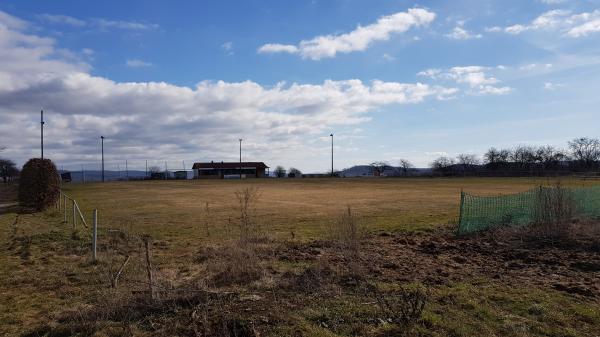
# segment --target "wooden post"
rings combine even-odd
[[[92,242],[92,255],[93,261],[97,261],[97,218],[97,209],[93,209],[93,223]]]
[[[153,283],[153,278],[151,265],[150,254],[150,239],[149,237],[145,237],[144,239],[145,253],[147,268],[147,274],[151,299],[154,300],[155,298]]]
[[[118,271],[115,275],[111,281],[111,286],[114,288],[116,288],[118,283],[118,280],[122,272],[130,259],[130,256],[128,255],[121,266]]]
[[[63,199],[64,213],[64,218],[63,222],[66,223],[67,223],[67,208],[66,195],[63,195]]]
[[[75,206],[79,215],[80,218],[85,228],[88,228],[87,223],[76,201],[73,202],[75,202]]]
[[[76,227],[76,206],[74,198],[72,201],[72,215],[73,229],[77,228]]]

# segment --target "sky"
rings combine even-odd
[[[600,0],[541,0],[369,1],[338,0],[288,1],[54,1],[5,0],[0,3],[0,145],[7,148],[0,154],[22,165],[28,158],[39,157],[40,109],[45,110],[44,155],[67,170],[100,168],[100,135],[105,136],[105,158],[108,169],[124,168],[126,159],[129,169],[144,169],[145,162],[175,169],[200,161],[238,161],[241,137],[243,160],[297,168],[304,172],[326,172],[330,168],[331,136],[333,132],[335,169],[382,160],[396,165],[400,159],[409,159],[416,167],[425,167],[437,157],[484,153],[490,147],[513,147],[523,144],[564,146],[574,137],[600,137]]]

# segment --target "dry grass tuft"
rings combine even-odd
[[[427,294],[422,288],[406,288],[404,287],[399,290],[393,292],[383,293],[376,289],[374,291],[378,306],[381,312],[381,315],[391,323],[395,324],[399,329],[394,332],[394,336],[401,336],[410,335],[413,327],[420,320],[427,301]]]
[[[196,260],[199,262],[207,261],[207,271],[212,275],[210,279],[211,283],[218,287],[232,285],[241,285],[248,284],[261,279],[265,274],[265,269],[261,260],[260,253],[260,245],[268,241],[267,236],[262,230],[257,220],[256,213],[256,204],[260,196],[260,194],[257,188],[248,187],[244,189],[236,191],[235,195],[238,202],[239,220],[236,227],[239,231],[239,236],[237,240],[222,245],[216,248],[205,248]]]
[[[253,248],[248,246],[241,246],[233,244],[228,244],[213,250],[212,257],[207,258],[207,271],[212,275],[211,279],[211,283],[218,287],[232,285],[246,285],[250,283],[261,279],[264,274],[264,269],[258,256]]]

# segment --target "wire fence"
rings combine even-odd
[[[461,192],[460,214],[458,235],[465,235],[498,227],[511,226],[523,226],[547,219],[549,215],[559,212],[567,212],[570,217],[576,217],[600,219],[600,184],[589,187],[570,188],[560,187],[540,187],[524,192],[516,194],[499,196],[477,196]]]
[[[189,179],[193,176],[192,163],[183,161],[143,160],[124,160],[120,161],[106,161],[104,167],[104,173],[101,164],[96,162],[74,163],[65,164],[57,163],[57,167],[61,175],[61,179],[66,182],[79,183],[107,181],[122,181],[151,179]]]
[[[73,231],[77,228],[78,220],[79,219],[85,228],[89,228],[86,218],[83,214],[76,200],[66,194],[62,191],[60,191],[59,198],[56,203],[55,207],[58,211],[63,213],[63,222],[65,223],[72,222]],[[92,255],[92,260],[97,260],[97,242],[98,212],[96,208],[92,212],[92,245],[91,249]]]

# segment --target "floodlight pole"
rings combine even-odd
[[[242,151],[242,140],[240,137],[239,142],[240,143],[239,150],[239,157],[240,171],[239,170],[240,181],[242,178]]]
[[[43,114],[43,110],[41,110],[40,120],[41,128],[41,159],[44,159],[44,144],[43,140],[44,136],[43,131],[45,122],[44,121]]]
[[[333,133],[330,134],[331,140],[331,175],[333,178],[334,174],[334,152]]]
[[[106,181],[105,180],[104,163],[104,149],[103,145],[105,136],[100,136],[101,140],[101,144],[102,162],[102,182]]]

